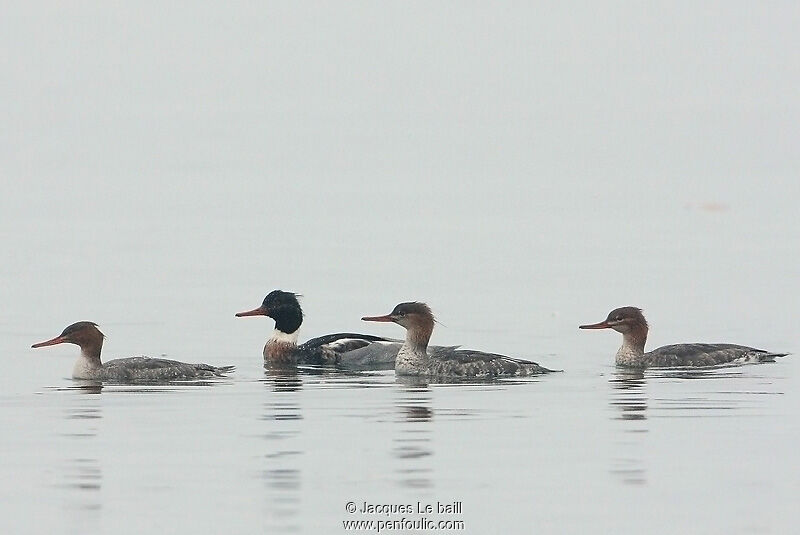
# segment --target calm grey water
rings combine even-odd
[[[619,334],[577,331],[577,324],[600,321],[614,306],[640,305],[651,322],[650,347],[679,342],[729,342],[797,353],[800,259],[797,208],[800,199],[798,9],[792,3],[652,6],[623,4],[491,5],[408,3],[196,5],[190,10],[158,4],[115,5],[86,2],[79,6],[7,5],[0,20],[0,118],[0,250],[0,360],[0,530],[4,533],[254,533],[344,533],[343,520],[399,520],[403,515],[348,514],[346,504],[462,504],[459,514],[427,514],[433,520],[463,520],[465,533],[790,533],[800,520],[796,452],[800,437],[800,363],[796,354],[773,364],[694,372],[627,373],[612,366]],[[306,370],[283,376],[263,372],[260,350],[273,325],[262,318],[233,318],[276,287],[305,294],[302,339],[347,329],[401,337],[398,326],[362,324],[358,317],[386,313],[400,300],[425,299],[441,319],[433,340],[532,359],[564,373],[518,382],[450,386],[398,380],[392,372],[352,374]],[[29,349],[77,320],[96,320],[106,334],[105,359],[140,354],[238,366],[231,378],[200,384],[159,386],[83,385],[69,378],[77,348]]]

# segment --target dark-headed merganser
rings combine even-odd
[[[104,337],[95,322],[81,321],[66,327],[60,335],[52,339],[32,345],[32,349],[64,343],[78,344],[82,353],[74,365],[72,377],[76,379],[101,380],[124,382],[154,382],[215,377],[234,370],[233,366],[216,367],[205,364],[191,364],[172,360],[143,357],[134,357],[111,360],[105,363],[101,363],[101,353]]]
[[[623,343],[616,355],[616,365],[641,368],[648,367],[684,367],[715,366],[725,364],[736,364],[770,362],[788,353],[775,353],[740,345],[699,343],[670,345],[661,347],[645,353],[644,349],[648,333],[648,325],[640,308],[633,307],[624,307],[612,310],[604,321],[594,324],[580,326],[581,329],[612,329],[623,334]]]
[[[400,346],[398,341],[369,335],[350,333],[342,333],[332,334],[312,339],[298,346],[297,342],[299,329],[303,320],[303,313],[296,294],[275,289],[265,297],[260,307],[249,311],[237,313],[236,317],[257,316],[267,316],[275,320],[274,331],[264,347],[263,354],[266,366],[289,367],[297,365],[331,365],[363,369],[391,369]]]
[[[398,375],[417,375],[439,377],[485,378],[535,375],[554,371],[545,368],[534,362],[512,358],[502,355],[469,350],[463,350],[452,347],[441,347],[428,354],[428,343],[434,327],[434,317],[430,309],[424,302],[405,302],[397,305],[390,314],[382,316],[362,317],[363,321],[386,322],[394,322],[407,329],[406,338],[397,356],[395,370]]]

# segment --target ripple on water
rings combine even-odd
[[[76,458],[67,460],[62,474],[61,481],[55,485],[61,488],[74,489],[82,491],[100,491],[102,484],[102,471],[97,459]]]

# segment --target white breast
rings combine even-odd
[[[293,333],[285,333],[277,329],[274,329],[272,335],[269,340],[270,343],[289,344],[296,345],[298,337],[298,330]]]
[[[82,354],[75,363],[73,370],[72,377],[76,379],[92,379],[96,377],[98,372],[98,366]]]

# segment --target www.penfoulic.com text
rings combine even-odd
[[[461,501],[446,502],[386,503],[372,503],[365,501],[350,501],[345,504],[345,510],[348,514],[379,518],[352,518],[343,520],[343,529],[351,531],[371,531],[375,532],[404,531],[457,531],[465,529],[464,520],[452,518],[463,513]]]

